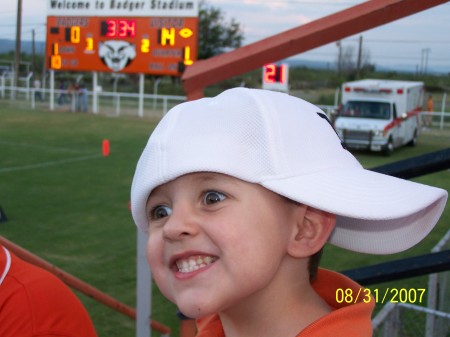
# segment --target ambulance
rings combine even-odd
[[[335,120],[335,128],[345,146],[349,149],[365,149],[380,152],[386,155],[390,155],[394,149],[404,145],[415,146],[420,130],[420,113],[422,109],[424,94],[424,86],[422,82],[370,79],[366,79],[342,84],[342,102]]]

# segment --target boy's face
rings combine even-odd
[[[295,221],[297,210],[299,206],[256,184],[248,183],[226,175],[209,173],[195,173],[182,176],[153,190],[148,200],[147,211],[149,221],[149,236],[147,248],[147,257],[155,280],[163,294],[170,300],[174,302],[185,315],[194,318],[229,310],[236,306],[240,308],[252,307],[262,298],[269,298],[285,284],[279,272],[287,258],[286,247],[292,232],[290,224]]]

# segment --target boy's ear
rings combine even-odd
[[[292,227],[292,232],[288,248],[288,252],[291,256],[299,258],[307,257],[311,256],[320,250],[325,245],[335,226],[336,220],[336,215],[304,205],[298,205],[299,209],[298,210],[295,226]]]

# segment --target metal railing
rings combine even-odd
[[[0,235],[0,244],[9,250],[21,259],[45,270],[55,275],[70,287],[79,291],[85,295],[92,298],[106,306],[134,320],[136,320],[137,313],[135,308],[133,308],[119,301],[97,289],[85,282],[57,267],[8,240]],[[150,320],[150,325],[152,329],[159,332],[164,336],[169,336],[171,332],[170,328],[154,320]]]
[[[79,111],[112,116],[120,116],[127,115],[143,117],[161,118],[169,110],[176,105],[187,100],[185,96],[174,95],[142,94],[143,104],[143,108],[141,111],[139,101],[141,98],[140,94],[135,93],[113,92],[97,92],[87,91],[87,106],[83,107],[82,97],[78,91],[55,89],[55,90],[5,86],[0,83],[0,98],[7,99],[33,109],[39,108],[43,108],[51,110],[65,110],[73,112]]]

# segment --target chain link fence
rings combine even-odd
[[[428,278],[428,298],[426,307],[407,303],[389,303],[384,306],[375,317],[372,322],[373,326],[373,337],[450,337],[450,271],[434,274],[430,274]],[[434,253],[450,249],[450,229],[437,245],[430,251]]]

